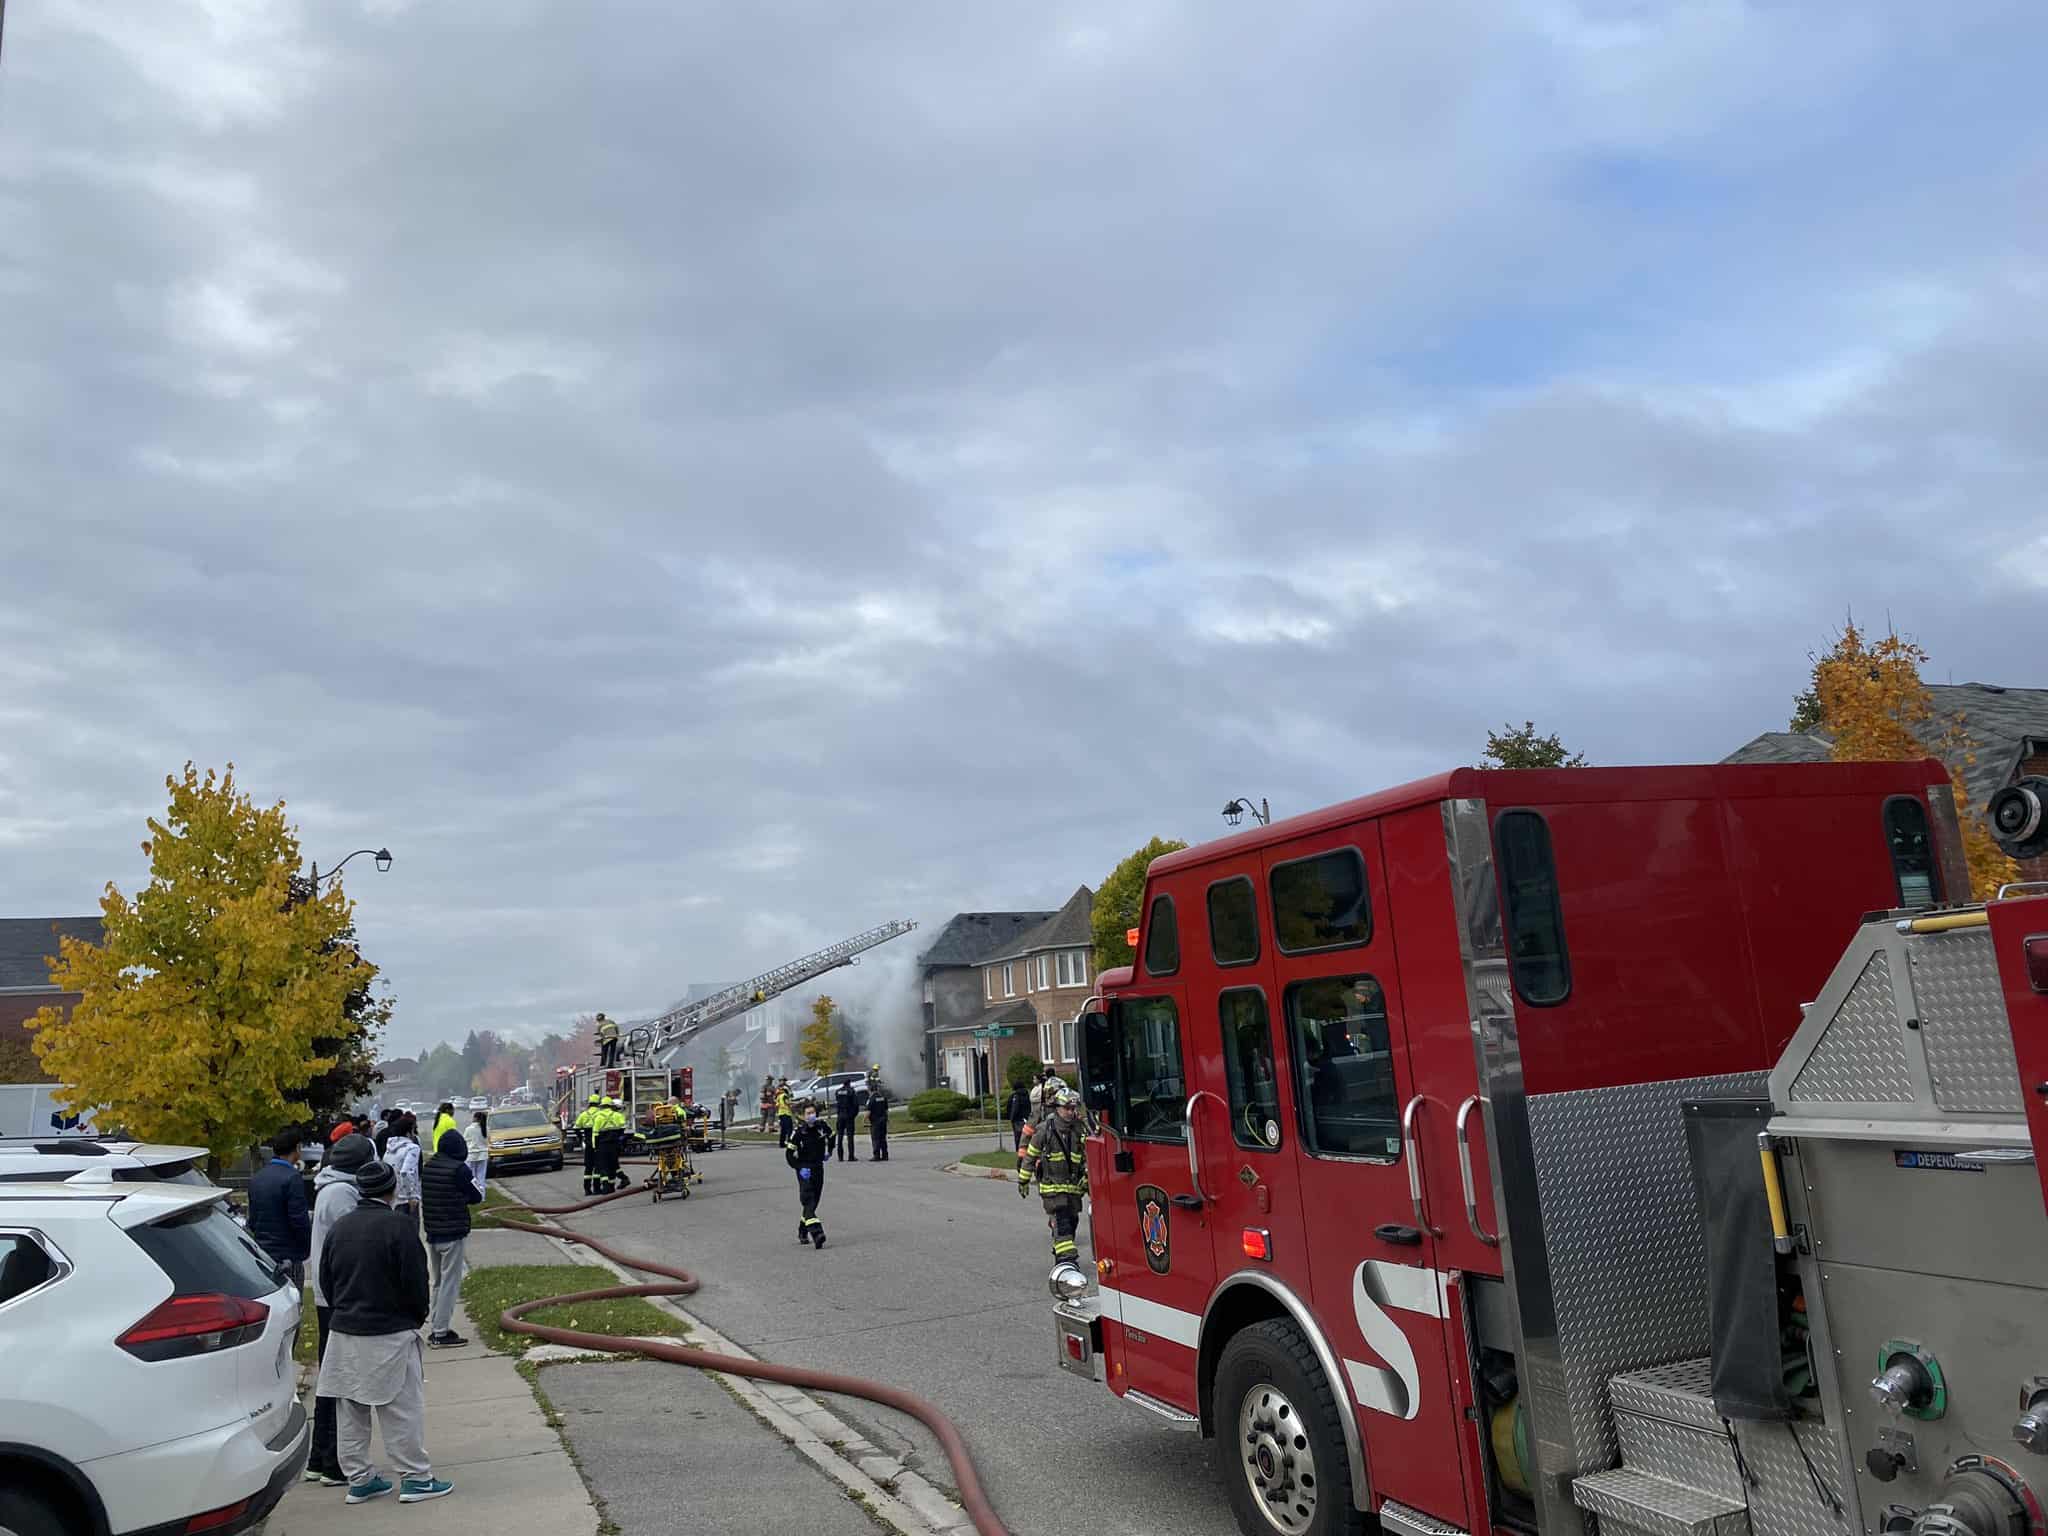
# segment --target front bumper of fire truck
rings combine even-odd
[[[1091,1380],[1096,1379],[1095,1362],[1102,1350],[1101,1306],[1100,1297],[1085,1294],[1087,1280],[1084,1272],[1071,1265],[1056,1266],[1048,1280],[1048,1286],[1055,1299],[1054,1316],[1059,1362],[1062,1368]]]

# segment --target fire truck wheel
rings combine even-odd
[[[1250,1536],[1356,1536],[1365,1530],[1365,1518],[1353,1508],[1348,1467],[1336,1401],[1301,1329],[1287,1319],[1268,1319],[1240,1331],[1226,1343],[1218,1360],[1212,1395],[1217,1462],[1240,1530]]]

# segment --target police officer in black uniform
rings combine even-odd
[[[878,1162],[889,1160],[888,1137],[888,1118],[890,1103],[886,1090],[880,1078],[878,1066],[871,1066],[868,1077],[870,1094],[867,1105],[871,1136],[871,1159]]]
[[[784,1149],[786,1161],[797,1175],[801,1212],[798,1235],[800,1241],[820,1250],[825,1246],[826,1234],[816,1213],[824,1183],[824,1169],[833,1145],[833,1137],[824,1125],[814,1104],[807,1104]]]
[[[834,1096],[836,1120],[835,1153],[837,1160],[857,1161],[855,1134],[858,1109],[858,1097],[851,1080],[841,1083]]]

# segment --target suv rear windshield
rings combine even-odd
[[[283,1283],[253,1240],[228,1216],[218,1201],[178,1213],[164,1220],[132,1229],[129,1235],[170,1278],[178,1295],[220,1293],[250,1299],[266,1298]]]

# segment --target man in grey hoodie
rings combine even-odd
[[[374,1159],[375,1147],[368,1137],[353,1133],[336,1141],[315,1181],[310,1256],[307,1263],[318,1327],[318,1350],[323,1359],[326,1353],[331,1310],[319,1282],[321,1252],[334,1225],[361,1202],[355,1173]],[[304,1479],[334,1488],[348,1484],[339,1464],[336,1399],[316,1396],[313,1442]]]

